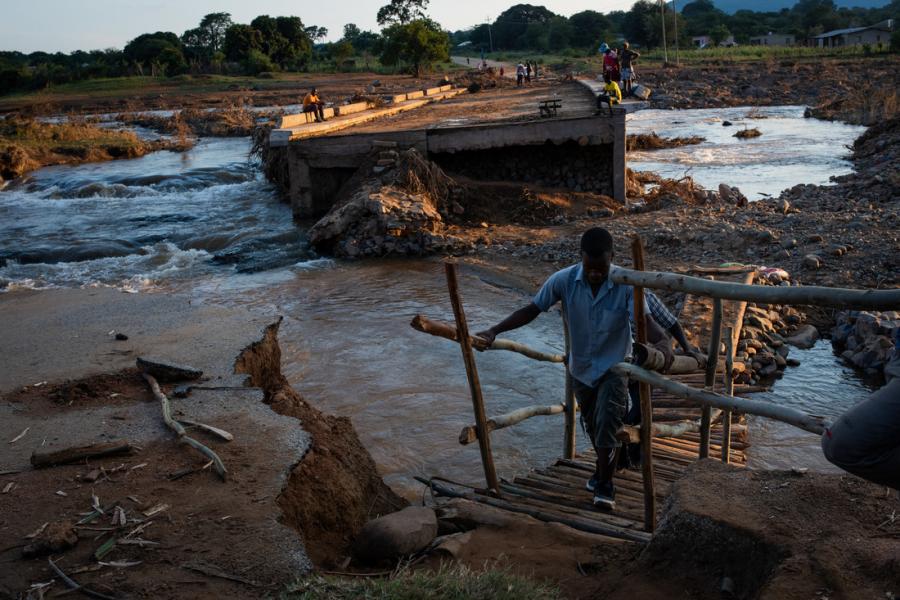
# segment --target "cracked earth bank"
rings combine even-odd
[[[345,554],[346,543],[366,520],[405,505],[383,482],[348,419],[324,415],[301,399],[281,375],[277,333],[280,322],[206,307],[190,307],[161,295],[137,297],[106,290],[63,290],[1,299],[0,322],[16,340],[16,326],[30,330],[28,349],[0,347],[9,359],[0,380],[0,556],[0,597],[15,597],[34,584],[53,580],[46,552],[26,558],[37,546],[51,544],[49,557],[78,583],[103,594],[139,598],[260,596],[274,593],[315,565],[335,565]],[[229,443],[189,427],[188,434],[217,451],[229,471],[224,482],[210,469],[203,470],[206,458],[179,443],[163,423],[159,405],[133,365],[135,356],[149,354],[200,367],[206,374],[186,398],[175,398],[176,384],[163,385],[175,416],[228,430],[235,437]],[[28,462],[32,452],[110,441],[125,438],[136,448],[129,454],[34,470]],[[56,318],[77,322],[77,334],[61,333],[55,338],[47,323]],[[96,497],[105,514],[83,523]],[[128,341],[118,342],[108,335],[111,327],[130,332]],[[166,314],[165,323],[135,316],[153,307],[153,314]],[[95,555],[110,540],[118,542],[98,560]],[[49,593],[64,591],[58,579]],[[74,377],[71,362],[83,370]],[[121,526],[118,505],[127,521]]]

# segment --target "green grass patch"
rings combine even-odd
[[[678,52],[678,63],[685,65],[696,65],[733,62],[737,63],[774,60],[812,61],[833,58],[862,58],[883,56],[889,54],[888,46],[883,45],[879,47],[849,46],[836,48],[788,47],[764,46],[740,46],[729,48],[710,48],[706,49],[680,48]],[[486,54],[486,59],[513,63],[527,61],[559,67],[564,66],[569,70],[580,72],[601,70],[603,60],[598,53],[581,52],[574,50],[566,50],[561,52],[546,53],[523,51],[503,51]],[[640,50],[641,57],[637,65],[652,66],[660,66],[663,62],[665,56],[661,47],[647,50]],[[476,66],[481,56],[470,52],[453,53],[458,56],[470,56],[472,66]],[[668,60],[675,63],[675,47],[668,47]]]
[[[886,45],[881,48],[857,46],[848,46],[836,48],[790,47],[766,46],[740,46],[729,48],[679,49],[678,60],[680,64],[699,64],[715,62],[747,62],[773,60],[813,60],[827,58],[859,58],[887,54],[888,50]],[[642,52],[641,63],[662,63],[664,59],[664,52],[660,48]],[[671,46],[668,50],[668,58],[670,62],[675,62],[675,51]]]
[[[507,569],[487,569],[483,571],[474,571],[463,565],[445,563],[436,571],[402,569],[389,577],[343,577],[314,575],[297,581],[281,594],[281,599],[286,600],[557,600],[562,596],[557,588],[526,578],[511,574]]]

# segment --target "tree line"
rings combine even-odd
[[[198,26],[178,35],[172,32],[145,33],[128,42],[123,48],[65,53],[45,53],[0,52],[0,93],[44,88],[50,85],[103,77],[142,76],[169,76],[208,73],[257,75],[264,72],[288,71],[301,72],[308,70],[314,62],[340,69],[361,55],[367,68],[375,57],[383,65],[400,67],[418,74],[433,63],[449,59],[449,34],[426,14],[429,0],[390,0],[376,15],[381,32],[364,31],[352,23],[345,25],[342,38],[334,43],[323,43],[329,32],[325,27],[304,24],[300,17],[260,15],[247,24],[233,22],[229,13],[219,12],[204,16]]]
[[[716,8],[712,0],[693,0],[682,5],[676,13],[669,2],[661,6],[656,0],[637,0],[630,10],[602,13],[588,9],[565,17],[541,5],[517,4],[502,12],[493,22],[450,33],[427,15],[429,0],[391,0],[376,13],[380,32],[364,31],[352,23],[345,25],[340,40],[326,44],[327,28],[305,24],[300,17],[259,15],[248,24],[235,23],[228,12],[206,14],[197,26],[178,35],[173,32],[145,33],[128,42],[124,48],[62,53],[0,52],[0,94],[93,78],[136,75],[171,76],[189,73],[251,74],[279,71],[307,71],[314,63],[343,71],[355,67],[359,56],[368,69],[373,61],[420,74],[436,62],[448,60],[451,46],[469,42],[471,47],[484,50],[591,53],[601,41],[622,37],[639,47],[655,47],[662,44],[662,19],[666,20],[667,43],[675,42],[676,30],[681,44],[688,45],[692,36],[710,35],[715,41],[733,35],[737,43],[747,43],[752,36],[773,32],[792,33],[802,39],[832,29],[872,24],[900,16],[900,0],[881,8],[837,8],[832,0],[799,0],[792,8],[774,12],[739,11],[731,16]]]
[[[669,1],[662,5],[656,0],[639,0],[627,11],[599,12],[587,9],[567,17],[556,14],[543,5],[517,4],[504,11],[492,22],[477,25],[469,29],[453,32],[452,39],[454,45],[467,42],[479,50],[528,51],[536,52],[591,51],[602,41],[621,37],[638,46],[655,47],[662,45],[662,19],[666,20],[666,42],[673,43],[677,34],[682,45],[690,45],[691,37],[707,35],[722,40],[732,35],[737,43],[748,44],[751,37],[771,32],[790,33],[802,40],[829,30],[869,25],[900,16],[900,0],[893,0],[887,6],[879,8],[838,8],[832,0],[800,0],[791,8],[773,12],[742,10],[730,15],[716,8],[712,0],[696,0],[680,3],[677,12]]]

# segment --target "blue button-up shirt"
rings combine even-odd
[[[562,302],[562,308],[567,320],[570,340],[568,367],[572,376],[586,385],[594,386],[613,365],[631,355],[632,343],[631,322],[634,318],[633,301],[633,287],[613,283],[608,277],[594,296],[580,263],[556,272],[547,280],[532,301],[540,310],[545,312],[558,302]]]

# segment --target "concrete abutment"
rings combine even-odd
[[[282,173],[290,180],[278,182],[287,193],[295,218],[300,219],[322,216],[332,207],[342,185],[349,180],[374,149],[402,151],[413,148],[449,172],[487,181],[509,181],[604,194],[625,204],[625,110],[615,109],[612,114],[522,122],[502,122],[463,126],[326,136],[292,141],[287,146],[269,147],[268,152],[286,152],[288,168]]]

